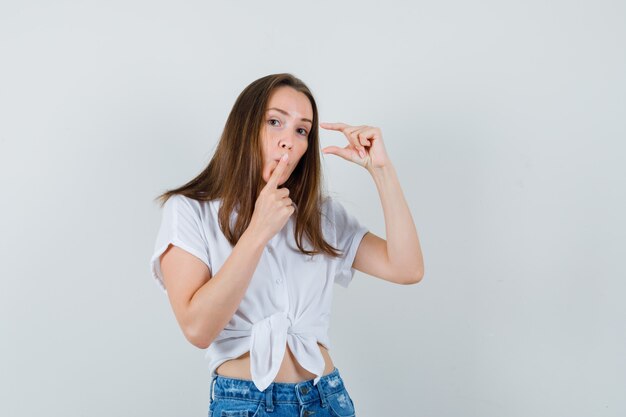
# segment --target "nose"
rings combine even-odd
[[[293,141],[290,136],[286,138],[282,138],[279,143],[280,148],[290,150],[293,148]]]

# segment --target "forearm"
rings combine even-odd
[[[394,271],[401,276],[411,277],[418,280],[422,278],[424,270],[423,258],[416,228],[409,208],[400,185],[394,166],[390,163],[382,168],[369,169],[378,190],[384,214],[386,231],[387,253],[389,261]]]
[[[232,252],[217,273],[196,292],[190,301],[188,312],[191,331],[195,345],[202,348],[208,347],[228,323],[238,308],[256,269],[266,243],[260,236],[249,229],[247,229],[233,248]]]

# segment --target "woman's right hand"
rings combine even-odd
[[[284,171],[287,165],[288,154],[285,154],[280,160],[266,184],[260,192],[255,204],[255,208],[248,228],[264,237],[266,242],[273,238],[284,226],[295,209],[292,204],[292,200],[288,196],[290,191],[286,188],[278,188],[278,182]]]

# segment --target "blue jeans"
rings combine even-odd
[[[353,402],[336,367],[332,372],[321,377],[317,385],[313,385],[313,379],[296,383],[273,382],[263,391],[259,391],[251,380],[233,378],[216,375],[211,382],[211,392],[208,416],[213,417],[328,417],[355,417],[355,410]]]

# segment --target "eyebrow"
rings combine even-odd
[[[290,116],[288,112],[279,108],[272,107],[267,109],[268,111],[271,110],[275,110],[285,115]],[[306,118],[303,118],[300,120],[308,122],[312,124],[313,124],[311,120]]]

